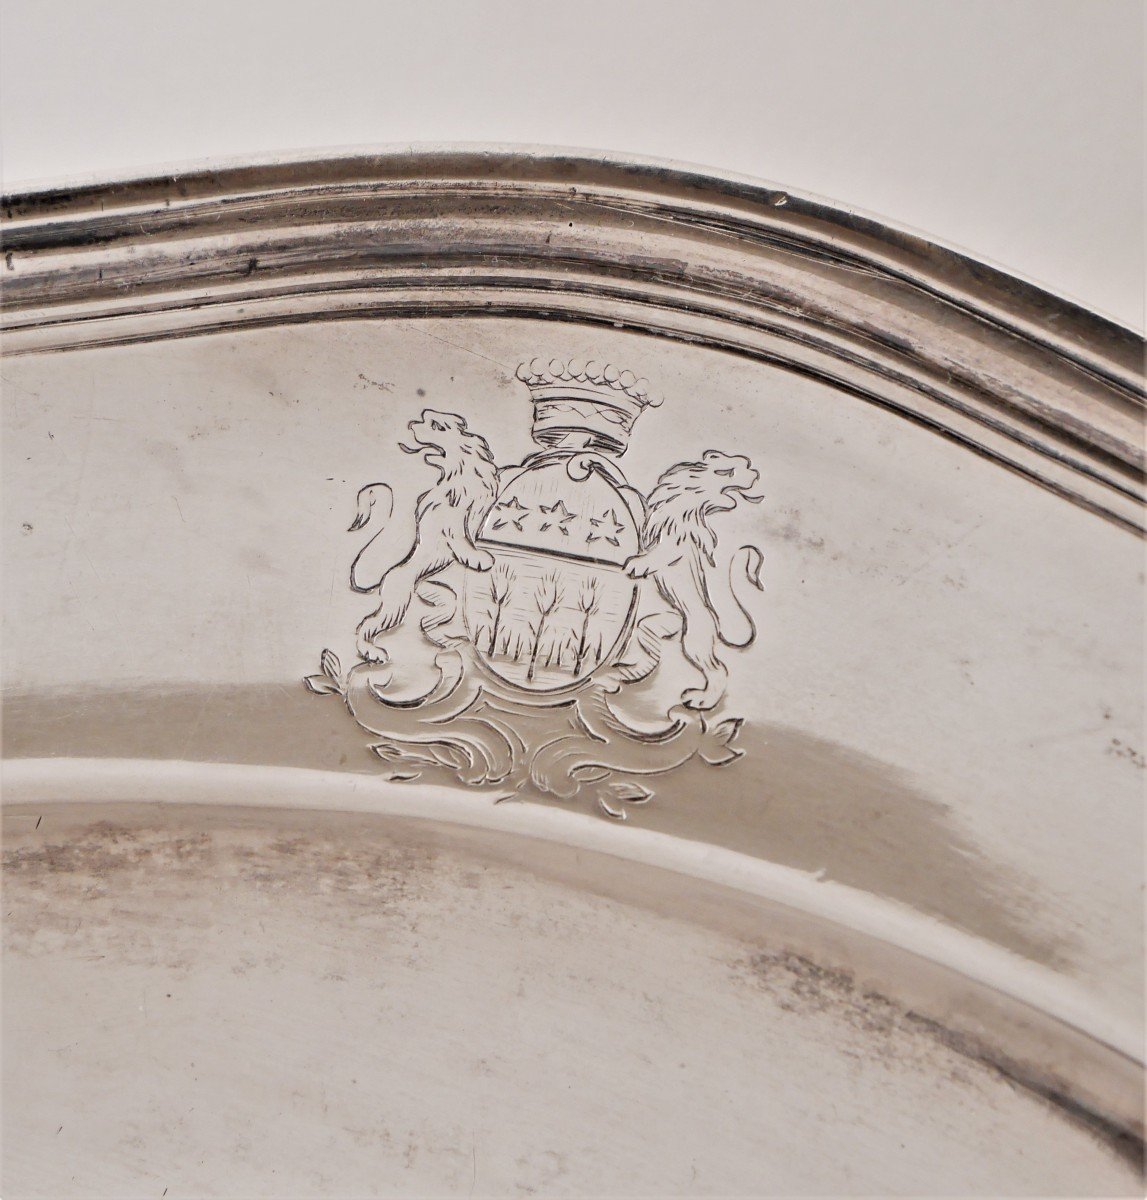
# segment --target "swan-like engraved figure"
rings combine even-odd
[[[498,471],[485,438],[469,431],[462,416],[427,409],[408,426],[414,444],[399,447],[409,454],[421,454],[424,462],[439,469],[439,480],[417,500],[415,537],[407,553],[370,584],[363,584],[364,556],[383,532],[392,507],[389,487],[381,484],[370,485],[359,492],[359,511],[351,530],[366,527],[377,509],[383,524],[351,564],[351,585],[357,592],[379,592],[379,607],[359,624],[357,631],[357,649],[366,661],[385,662],[388,653],[375,643],[378,637],[402,623],[418,584],[457,561],[470,570],[487,571],[493,566],[493,556],[475,545],[475,539],[497,496]]]
[[[686,707],[709,711],[719,703],[727,690],[728,670],[717,654],[718,646],[746,647],[755,639],[755,625],[734,587],[741,571],[757,590],[764,590],[760,580],[762,554],[755,546],[741,546],[730,563],[730,591],[748,631],[735,639],[728,634],[713,602],[709,571],[714,570],[717,538],[708,521],[712,513],[733,510],[740,499],[757,504],[764,497],[750,494],[760,476],[747,457],[707,450],[700,462],[681,462],[666,470],[649,496],[641,552],[626,563],[625,570],[632,578],[651,578],[662,597],[682,618],[682,650],[687,660],[703,674],[704,686],[686,690],[681,697]]]

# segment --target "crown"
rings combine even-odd
[[[660,398],[650,397],[647,380],[638,378],[633,372],[591,361],[573,359],[568,362],[536,358],[519,366],[515,375],[529,387],[534,406],[532,436],[540,445],[559,445],[568,440],[568,435],[581,435],[582,448],[619,454],[625,451],[634,424],[644,408],[661,404]]]

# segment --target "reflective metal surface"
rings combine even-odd
[[[12,1194],[171,1194],[612,1194],[1135,1193],[1142,1138],[1142,349],[1135,335],[964,258],[792,193],[640,163],[475,151],[276,165],[8,198],[4,386],[5,789],[8,867],[6,1087]],[[112,1079],[121,1098],[97,1117],[89,1109]]]

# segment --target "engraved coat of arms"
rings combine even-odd
[[[345,672],[333,651],[322,651],[319,673],[304,679],[312,693],[341,696],[354,720],[375,739],[368,745],[396,780],[415,780],[429,769],[443,770],[463,785],[499,787],[501,800],[529,788],[562,799],[586,796],[607,816],[624,820],[627,806],[653,797],[646,780],[697,757],[716,767],[736,760],[740,717],[719,717],[729,678],[723,652],[751,645],[757,632],[745,602],[750,589],[761,590],[762,552],[749,544],[722,558],[713,520],[744,502],[757,503],[758,473],[746,456],[712,450],[667,468],[646,496],[629,484],[620,464],[639,416],[657,403],[644,380],[606,364],[533,360],[516,371],[532,399],[534,452],[518,465],[498,467],[488,444],[460,415],[427,409],[409,423],[409,440],[399,446],[438,474],[416,501],[414,543],[397,542],[390,527],[394,492],[383,482],[361,488],[353,530],[372,534],[350,566],[350,587],[373,597],[374,607],[356,629],[358,661]],[[408,681],[412,668],[430,668],[431,686],[410,695]]]

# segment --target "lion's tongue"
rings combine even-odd
[[[420,444],[411,445],[407,445],[400,442],[398,445],[401,450],[409,454],[416,454],[420,453],[426,448]]]

